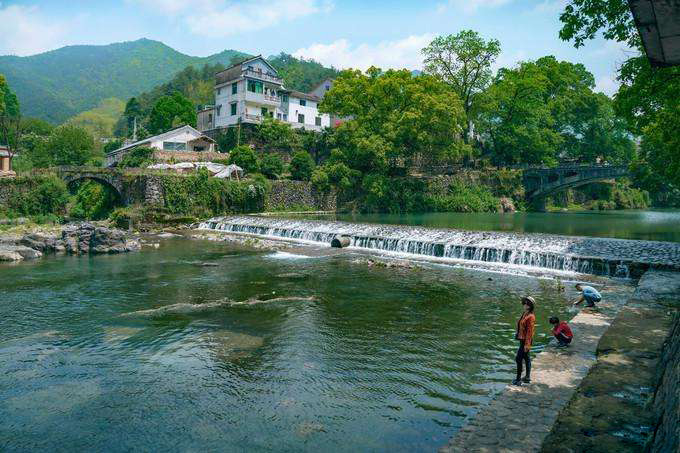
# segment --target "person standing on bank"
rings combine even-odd
[[[514,385],[522,385],[522,382],[526,383],[530,383],[531,364],[530,351],[532,345],[532,341],[534,333],[535,321],[535,316],[534,312],[535,306],[535,299],[531,296],[524,296],[521,300],[523,308],[523,312],[517,323],[516,338],[519,342],[519,346],[516,356],[517,371],[516,378],[512,383]],[[526,370],[524,378],[522,378],[523,362],[524,362]]]
[[[573,303],[574,307],[575,306],[586,300],[586,307],[595,307],[595,303],[600,302],[602,299],[601,295],[596,289],[591,286],[580,284],[582,283],[576,283],[575,287],[581,294],[580,298]]]

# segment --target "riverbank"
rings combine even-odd
[[[672,324],[680,299],[680,273],[650,271],[641,279],[631,298],[608,304],[595,311],[582,310],[570,323],[576,339],[568,349],[549,347],[533,360],[532,384],[519,387],[510,386],[467,422],[464,426],[440,452],[474,451],[483,453],[502,452],[639,452],[645,447],[652,452],[666,452],[677,446],[677,419],[678,403],[675,377],[680,361],[678,354],[678,328]],[[663,354],[665,344],[672,344],[673,351]],[[668,304],[672,300],[676,311],[671,311]]]

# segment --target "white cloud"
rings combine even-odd
[[[277,24],[310,15],[330,11],[333,7],[332,0],[257,0],[243,1],[221,0],[194,0],[190,2],[183,0],[127,0],[131,2],[139,4],[184,23],[193,34],[209,37],[223,37],[239,33],[264,29]]]
[[[38,7],[34,6],[10,5],[3,8],[0,3],[0,23],[3,27],[0,31],[0,55],[11,54],[22,56],[31,55],[59,47],[65,44],[68,28],[68,24],[56,22],[42,16]]]
[[[618,81],[614,77],[610,75],[605,75],[598,78],[596,82],[595,91],[597,92],[601,92],[609,96],[613,96],[617,92],[620,85]]]
[[[352,68],[364,70],[371,66],[375,66],[385,69],[400,69],[405,68],[413,70],[422,68],[422,60],[421,49],[427,46],[435,36],[428,33],[421,35],[414,35],[395,41],[385,41],[374,44],[364,44],[353,45],[346,39],[340,39],[328,44],[317,43],[305,48],[299,49],[292,54],[299,58],[311,58],[325,65],[332,65],[338,68]]]
[[[501,6],[511,2],[513,0],[449,0],[448,3],[449,6],[462,11],[467,14],[471,14],[475,13],[478,9],[485,8],[493,8]],[[440,11],[442,6],[440,5]]]

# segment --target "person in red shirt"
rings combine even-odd
[[[535,299],[531,296],[524,296],[521,300],[523,308],[523,312],[517,323],[517,328],[515,337],[519,342],[519,347],[516,356],[517,371],[516,378],[511,384],[521,386],[523,381],[525,383],[530,383],[531,363],[530,353],[535,325],[535,316],[534,312],[535,306]],[[526,369],[525,377],[521,379],[523,362],[525,363]]]
[[[558,347],[564,347],[568,346],[571,342],[573,338],[573,334],[568,324],[564,321],[560,322],[559,318],[555,317],[550,317],[549,322],[554,326],[552,332],[558,342]]]

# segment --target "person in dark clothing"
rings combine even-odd
[[[552,330],[553,335],[557,339],[559,347],[564,347],[568,346],[571,342],[573,338],[573,334],[568,324],[564,321],[560,322],[559,318],[555,317],[550,317],[549,322],[554,326]]]
[[[520,342],[516,356],[517,371],[516,378],[512,383],[514,385],[522,385],[522,382],[526,383],[530,383],[531,364],[530,351],[534,334],[535,320],[534,310],[535,308],[535,301],[533,297],[529,296],[524,296],[521,300],[524,310],[517,324],[516,339]],[[522,378],[523,362],[524,362],[526,370],[524,378]]]

